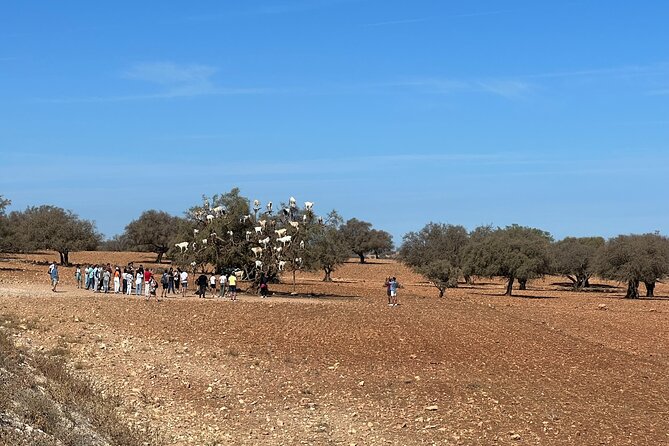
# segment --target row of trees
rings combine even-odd
[[[525,289],[528,280],[547,274],[561,274],[570,280],[574,288],[578,290],[589,285],[589,279],[595,274],[605,278],[619,281],[627,284],[626,298],[639,298],[639,284],[644,282],[647,296],[653,296],[656,282],[669,274],[669,238],[657,234],[621,235],[606,241],[600,237],[566,238],[555,243],[550,234],[539,229],[515,225],[499,228],[484,226],[469,232],[462,226],[430,223],[419,231],[406,234],[399,252],[400,259],[433,282],[442,297],[448,287],[455,287],[460,277],[469,283],[473,275],[489,277],[497,276],[507,279],[506,294],[511,296],[514,282],[518,282],[520,289]]]
[[[104,242],[93,222],[81,219],[70,211],[52,206],[29,207],[24,211],[5,212],[10,201],[0,196],[0,250],[14,252],[49,249],[59,252],[61,264],[68,264],[70,251],[93,250],[100,246],[109,250],[138,250],[156,253],[158,263],[166,256],[182,267],[212,265],[219,270],[237,268],[245,270],[251,278],[263,273],[273,278],[285,271],[321,270],[328,281],[334,269],[354,253],[363,264],[368,254],[389,254],[394,247],[388,232],[373,229],[371,224],[354,218],[345,222],[335,210],[320,218],[311,207],[300,208],[293,199],[274,208],[271,202],[250,201],[235,188],[225,194],[206,197],[179,217],[155,210],[147,211],[126,226],[124,233]],[[419,231],[406,234],[399,250],[399,259],[431,280],[443,296],[447,287],[456,287],[460,278],[470,283],[473,276],[499,276],[507,279],[506,294],[511,295],[515,281],[524,290],[528,280],[547,274],[560,274],[568,278],[576,290],[586,287],[594,274],[628,284],[626,297],[639,298],[639,284],[644,283],[647,296],[653,296],[656,282],[669,274],[669,239],[658,234],[622,235],[606,240],[600,237],[566,238],[555,243],[549,233],[538,229],[514,225],[503,228],[484,226],[469,232],[462,226],[430,223]]]

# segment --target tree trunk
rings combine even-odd
[[[638,288],[639,286],[639,281],[635,279],[636,280],[629,280],[628,283],[627,294],[626,292],[625,298],[636,299],[640,298],[639,297],[639,292]]]
[[[514,279],[515,279],[514,276],[510,276],[507,285],[505,295],[510,296],[512,296],[512,290]]]
[[[474,283],[473,276],[468,275],[464,275],[464,279],[466,284],[469,285],[473,285]]]
[[[445,293],[446,287],[444,286],[437,286],[437,287],[439,290],[439,298],[443,298]]]
[[[292,274],[293,288],[293,292],[296,292],[296,271],[293,267]]]
[[[519,279],[521,278],[517,279],[519,284],[519,290],[526,290],[527,283],[527,279]]]
[[[60,264],[64,266],[69,266],[69,251],[59,251],[60,259]]]
[[[644,283],[646,290],[646,297],[654,297],[654,293],[655,283],[654,281],[650,282],[644,281]]]
[[[324,282],[330,282],[332,281],[331,276],[332,269],[327,267],[324,267],[324,271],[325,275],[323,279]]]
[[[156,263],[161,263],[165,252],[163,251],[159,251],[157,254],[157,258]]]
[[[359,257],[361,265],[362,264],[366,263],[365,260],[365,258],[364,253],[356,253]]]

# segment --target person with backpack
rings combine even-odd
[[[171,274],[166,271],[164,271],[161,277],[161,284],[162,286],[161,297],[167,297],[168,290],[169,288],[170,278],[172,278],[172,285],[173,283],[173,278],[172,274]]]
[[[200,298],[205,298],[205,295],[208,283],[208,279],[206,275],[205,274],[201,274],[197,279],[196,283],[197,283],[198,287],[197,294],[198,294]]]

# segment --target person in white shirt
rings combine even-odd
[[[222,299],[225,295],[225,290],[227,281],[227,277],[225,273],[222,273],[219,278],[219,284],[220,286],[219,295]]]
[[[187,288],[188,288],[188,274],[186,271],[182,271],[181,274],[180,278],[182,295],[183,296],[185,297]]]

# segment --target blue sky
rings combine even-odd
[[[345,218],[358,217],[392,233],[399,244],[402,235],[432,221],[475,226],[519,223],[547,230],[557,238],[669,230],[669,3],[662,1],[512,1],[249,0],[243,1],[154,2],[8,1],[0,3],[0,193],[13,201],[12,210],[40,204],[58,205],[94,221],[105,235],[112,236],[147,209],[160,209],[179,215],[202,197],[239,187],[243,195],[263,201],[313,201],[319,214],[336,208]]]

